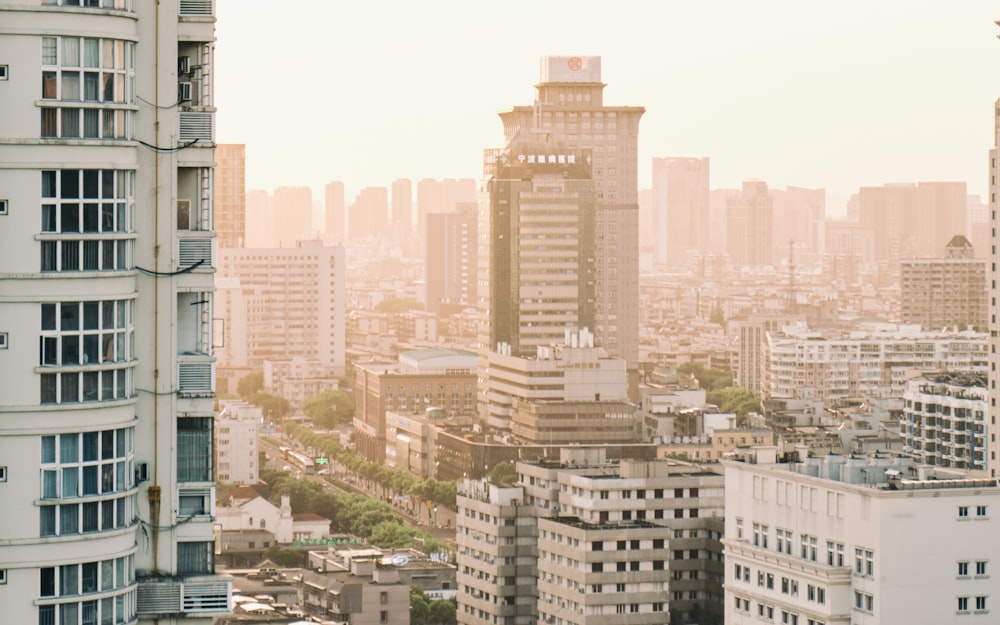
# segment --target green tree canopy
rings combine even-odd
[[[248,401],[248,398],[258,393],[263,391],[264,385],[264,375],[262,371],[255,371],[240,378],[237,384],[237,393],[241,399]]]
[[[266,420],[270,422],[277,421],[283,418],[291,412],[291,406],[289,401],[285,398],[262,392],[257,392],[245,398],[245,401],[261,407]]]
[[[518,477],[514,463],[507,461],[503,461],[498,463],[490,470],[489,479],[493,484],[513,484],[517,482]]]
[[[301,567],[305,565],[305,552],[281,547],[278,545],[273,545],[264,552],[263,557],[282,567]]]
[[[417,300],[410,298],[388,298],[378,303],[375,308],[378,312],[398,313],[412,310],[416,310],[420,311],[424,310],[424,306]]]
[[[678,366],[677,371],[678,375],[693,375],[698,381],[701,388],[708,392],[732,386],[733,381],[731,372],[718,369],[710,368],[705,367],[699,363],[689,361]]]
[[[760,408],[760,399],[748,390],[740,387],[728,387],[709,392],[706,396],[707,402],[718,406],[721,412],[728,413],[734,413],[742,420],[749,412],[758,412]]]
[[[315,425],[327,428],[350,423],[354,415],[355,406],[352,397],[345,392],[333,389],[327,389],[318,395],[306,400],[304,404],[304,412],[312,420]]]

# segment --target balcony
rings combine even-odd
[[[137,614],[142,618],[197,617],[229,615],[232,590],[232,578],[217,576],[193,576],[179,578],[153,577],[139,580],[136,600]]]

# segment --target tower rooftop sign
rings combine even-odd
[[[546,56],[541,58],[540,77],[540,83],[601,83],[601,56]]]

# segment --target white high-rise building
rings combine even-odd
[[[214,1],[204,0],[141,2],[134,0],[10,0],[0,10],[0,234],[4,252],[0,260],[0,462],[0,603],[5,623],[71,624],[204,623],[229,611],[231,581],[214,575],[214,474],[212,462],[214,377],[212,322],[215,268],[213,218],[214,109],[213,102]]]
[[[745,462],[725,460],[725,624],[775,623],[804,625],[981,623],[992,622],[996,603],[994,575],[1000,550],[996,537],[1000,490],[996,479],[972,478],[966,473],[919,465],[908,458],[882,454],[867,456],[830,456],[789,463],[775,463],[776,448],[755,448]]]

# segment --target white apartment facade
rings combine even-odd
[[[957,374],[939,373],[925,375],[909,381],[903,396],[904,404],[900,427],[904,450],[925,464],[986,472],[993,464],[989,456],[987,414],[987,373],[963,373]]]
[[[764,348],[767,365],[764,396],[776,398],[803,398],[824,400],[848,397],[862,397],[901,396],[908,378],[921,371],[957,371],[986,372],[989,360],[988,334],[971,331],[949,332],[924,332],[917,326],[897,326],[890,324],[854,331],[844,337],[831,337],[803,326],[786,326],[783,331],[768,332]]]
[[[274,248],[245,248],[223,249],[220,254],[220,274],[225,280],[219,292],[218,314],[224,320],[225,338],[219,350],[219,361],[221,366],[262,368],[264,360],[286,360],[296,356],[318,361],[337,375],[343,375],[345,364],[345,279],[346,264],[344,248],[324,245],[318,240],[298,242],[296,247]]]
[[[0,530],[0,599],[4,622],[46,625],[205,622],[229,612],[230,580],[214,575],[212,430],[214,389],[213,310],[215,261],[212,195],[215,110],[212,101],[215,6],[211,0],[137,2],[133,0],[15,1],[4,3],[0,25],[0,190],[0,236],[4,251],[0,265],[0,369],[0,494],[5,522]]]
[[[259,467],[258,463],[259,449],[258,435],[263,419],[263,408],[237,400],[221,400],[215,423],[215,434],[217,479],[225,483],[255,485],[259,480]]]
[[[976,479],[960,473],[914,464],[910,459],[887,454],[851,457],[835,455],[787,464],[776,464],[776,448],[757,448],[743,461],[726,461],[725,623],[735,625],[778,622],[784,625],[990,623],[995,621],[995,583],[990,581],[1000,549],[995,539],[1000,490],[995,479]]]

